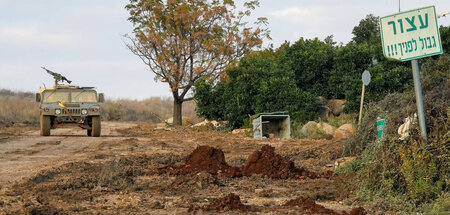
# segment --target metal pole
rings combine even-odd
[[[413,76],[415,92],[416,96],[416,101],[418,114],[418,118],[420,127],[421,133],[426,142],[427,140],[428,142],[427,137],[426,124],[425,117],[423,101],[421,84],[420,77],[419,69],[419,65],[417,60],[411,60]]]
[[[358,123],[358,127],[361,123],[362,115],[363,106],[364,98],[365,89],[365,86],[363,83],[362,88],[362,93],[361,97],[360,110]]]

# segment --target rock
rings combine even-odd
[[[332,139],[334,135],[335,128],[327,123],[321,122],[322,123],[313,122],[315,121],[310,121],[303,126],[301,130],[301,134],[303,137],[315,139],[325,138],[328,139]]]
[[[339,128],[335,130],[334,137],[336,139],[345,139],[351,137],[355,132],[355,130],[352,124],[344,124],[339,127]]]
[[[307,137],[309,137],[317,132],[317,125],[319,124],[313,121],[310,121],[306,123],[302,128],[300,132],[302,136]]]
[[[346,100],[338,99],[331,99],[327,101],[327,105],[326,105],[330,110],[331,113],[335,116],[339,116],[342,112],[345,106],[344,103],[345,105]]]
[[[318,124],[317,127],[320,132],[324,134],[327,139],[332,139],[334,135],[335,131],[335,128],[327,123],[321,122],[323,123]]]
[[[319,108],[319,117],[324,118],[325,118],[329,116],[330,110],[327,106],[327,100],[326,98],[322,96],[318,96],[316,100],[316,103]]]

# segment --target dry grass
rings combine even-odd
[[[114,100],[108,100],[104,103],[101,104],[102,108],[102,116],[104,120],[117,121],[145,121],[160,122],[169,118],[172,117],[173,105],[172,99],[168,97],[164,98],[157,97],[153,97],[141,101],[124,99]],[[0,91],[0,124],[10,123],[15,122],[35,124],[39,124],[39,104],[34,101],[34,94],[29,92],[15,92],[10,90],[2,89]],[[194,101],[193,101],[183,103],[183,118],[188,122],[196,122],[200,121],[195,112],[195,108],[196,106]]]
[[[103,111],[102,115],[105,120],[118,121],[144,121],[161,122],[172,117],[173,106],[173,102],[171,98],[166,97],[166,98],[153,97],[141,101],[121,99],[117,100],[109,100],[102,104]],[[200,121],[196,115],[195,110],[195,102],[183,102],[183,119],[187,119],[189,121]]]
[[[0,92],[0,124],[6,123],[17,122],[36,124],[39,122],[39,115],[38,104],[34,102],[34,97],[32,93],[14,92],[7,90],[2,89]]]

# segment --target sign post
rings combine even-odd
[[[364,101],[365,87],[366,86],[370,83],[371,77],[370,72],[367,70],[365,70],[362,75],[362,80],[363,84],[362,87],[362,91],[360,107],[360,111],[359,115],[358,126],[360,125],[362,117],[363,101]]]
[[[407,61],[411,60],[413,74],[417,108],[420,127],[423,138],[427,141],[427,134],[420,78],[419,67],[417,59],[443,53],[437,20],[434,6],[429,6],[412,10],[389,15],[381,18],[380,22],[382,42],[384,56],[388,58],[395,59],[403,61]]]
[[[423,138],[424,136],[425,141],[429,141],[427,139],[426,122],[425,118],[423,100],[422,95],[422,91],[420,77],[418,59],[417,61],[416,59],[411,61],[412,67],[413,76],[416,99],[416,103],[418,111],[419,126],[420,126],[421,131]]]

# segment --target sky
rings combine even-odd
[[[39,87],[53,85],[53,78],[40,68],[42,66],[64,75],[76,85],[83,86],[94,86],[108,98],[114,99],[123,98],[140,100],[150,97],[171,97],[167,83],[155,82],[153,74],[138,57],[132,54],[126,47],[123,35],[132,33],[133,26],[127,19],[129,15],[124,8],[128,1],[124,0],[66,0],[62,1],[50,0],[0,0],[0,88],[21,91],[36,92]],[[264,46],[271,44],[276,48],[285,41],[294,42],[301,38],[311,39],[316,37],[322,40],[332,34],[336,42],[348,43],[352,38],[351,29],[370,13],[380,17],[399,12],[398,0],[266,0],[260,0],[260,7],[253,12],[252,17],[268,17],[272,40],[265,42]],[[435,5],[437,14],[450,10],[450,0],[402,0],[399,8],[403,11],[431,5]],[[450,14],[438,20],[438,25],[450,26]],[[236,0],[237,5],[242,4],[243,0]]]

